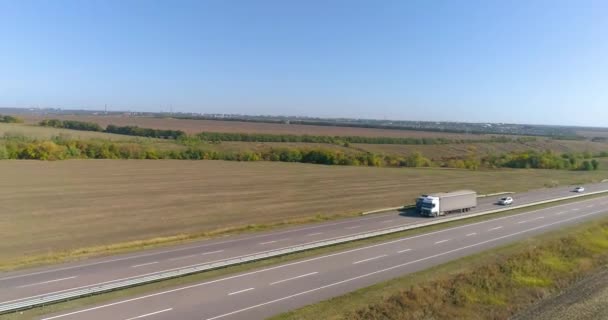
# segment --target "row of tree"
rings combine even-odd
[[[0,115],[0,123],[21,123],[25,122],[21,118],[9,115]]]
[[[123,126],[107,125],[105,132],[119,134],[135,136],[149,137],[153,138],[172,139],[176,139],[181,138],[186,136],[186,133],[180,130],[168,130],[147,128],[143,128],[135,126]]]
[[[497,156],[476,157],[470,154],[461,158],[455,158],[433,161],[417,152],[407,156],[385,155],[368,152],[346,152],[336,149],[301,147],[303,148],[270,148],[260,151],[224,151],[214,150],[204,145],[185,147],[179,150],[163,150],[142,142],[125,142],[72,140],[64,137],[57,137],[51,140],[43,141],[6,138],[0,141],[0,159],[29,159],[50,160],[73,159],[178,159],[201,160],[256,161],[273,161],[307,163],[333,165],[373,166],[382,167],[429,167],[433,166],[474,169],[483,167],[490,168],[523,168],[585,170],[598,170],[600,163],[595,159],[585,159],[582,155],[531,151],[510,153]]]
[[[352,143],[369,144],[389,144],[412,145],[430,145],[464,143],[485,142],[495,142],[499,143],[514,142],[524,143],[537,140],[533,137],[522,137],[514,138],[503,136],[494,136],[484,139],[451,139],[438,137],[434,138],[424,137],[419,138],[405,137],[376,137],[354,136],[329,136],[307,135],[277,134],[243,133],[202,132],[192,136],[188,136],[182,130],[168,130],[145,128],[134,126],[118,126],[110,124],[105,129],[96,123],[70,120],[47,119],[40,121],[38,125],[77,130],[94,131],[136,136],[171,139],[194,140],[209,142],[237,141],[242,142],[280,142],[303,143],[323,143],[345,145],[347,146]]]
[[[186,136],[186,133],[180,130],[169,130],[146,128],[141,128],[137,126],[123,126],[109,125],[104,129],[98,123],[70,120],[46,119],[39,122],[39,126],[46,126],[51,127],[85,131],[93,131],[145,137],[168,139],[178,139]]]
[[[70,120],[46,119],[39,122],[39,126],[45,126],[50,127],[70,129],[74,130],[89,131],[96,131],[101,132],[105,130],[97,123]]]
[[[194,136],[203,141],[219,142],[226,141],[255,142],[292,142],[321,143],[342,144],[349,143],[372,144],[390,144],[413,145],[430,145],[481,142],[528,142],[536,140],[536,138],[530,137],[520,137],[516,139],[503,136],[495,136],[485,139],[479,139],[475,140],[467,139],[451,139],[438,137],[434,138],[424,137],[419,138],[405,137],[378,137],[356,136],[327,136],[305,135],[277,134],[241,133],[202,132]]]

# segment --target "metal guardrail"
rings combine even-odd
[[[521,205],[481,212],[444,218],[418,223],[386,228],[364,233],[321,241],[264,252],[200,265],[174,269],[169,271],[138,277],[127,280],[117,280],[113,282],[100,285],[93,285],[86,288],[45,295],[40,295],[33,298],[16,302],[0,304],[0,314],[19,311],[37,307],[117,290],[189,275],[211,270],[269,258],[339,244],[418,228],[485,215],[544,204],[603,193],[608,193],[606,190],[547,200]]]

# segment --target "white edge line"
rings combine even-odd
[[[19,286],[16,288],[23,288],[28,287],[45,284],[57,282],[72,279],[77,278],[77,276],[71,276],[73,277],[69,277],[58,279],[41,282],[30,284]]]
[[[242,241],[246,241],[258,238],[273,236],[294,232],[297,232],[305,230],[315,229],[350,223],[354,221],[364,221],[385,218],[386,215],[375,215],[367,217],[354,217],[346,220],[333,223],[327,223],[300,228],[287,230],[269,234],[263,234],[247,237],[223,241],[219,242],[207,243],[180,248],[149,253],[101,261],[79,265],[61,268],[11,276],[0,278],[0,281],[4,281],[19,278],[55,272],[87,267],[102,264],[139,258],[193,249]],[[205,241],[204,239],[199,241]]]
[[[307,227],[282,231],[280,232],[269,234],[262,234],[249,237],[230,240],[220,242],[208,243],[180,248],[138,255],[91,263],[86,264],[36,272],[0,278],[0,281],[3,281],[42,274],[68,270],[87,267],[89,266],[109,263],[119,261],[129,260],[144,257],[151,256],[180,251],[223,244],[249,240],[269,236],[274,236],[287,233],[338,225],[342,224],[351,223],[354,221],[364,221],[385,218],[386,215],[382,214],[383,215],[374,215],[366,217],[353,218],[348,220],[325,224],[315,225]],[[568,200],[586,196],[607,193],[607,190],[602,190],[582,195],[576,195],[539,201],[511,209],[512,210],[548,203]],[[594,199],[580,201],[579,203],[587,201],[596,200]],[[569,204],[565,204],[554,207],[561,207]],[[17,301],[16,299],[8,302]],[[26,298],[17,300],[24,300],[28,298]],[[607,202],[602,203],[606,204]]]
[[[402,250],[396,252],[398,253],[402,253],[411,251],[412,249],[407,248],[409,249],[406,249]]]
[[[408,240],[426,235],[438,233],[448,229],[443,229],[438,231],[416,236],[391,241],[336,253],[301,261],[295,262],[260,270],[245,273],[224,278],[196,284],[155,293],[135,298],[115,302],[86,309],[75,311],[69,313],[42,319],[40,320],[50,320],[90,311],[122,304],[130,302],[181,291],[206,285],[232,279],[239,278],[258,273],[277,269],[312,261],[319,260],[325,258],[344,254],[352,252],[390,244]],[[505,238],[522,233],[531,231],[558,223],[568,221],[603,212],[606,210],[599,210],[591,213],[562,220],[546,225],[524,230],[514,234],[499,237],[494,240]],[[303,294],[303,292],[295,295],[273,301],[276,302]],[[481,222],[465,225],[470,226],[487,222],[488,221],[481,221]],[[246,311],[255,307],[249,307],[239,312]],[[450,229],[456,229],[461,228],[464,226],[459,226]],[[495,218],[494,220],[507,218],[505,217]],[[274,303],[272,302],[259,305],[258,306]],[[462,247],[456,250],[461,250],[465,247]],[[238,312],[234,312],[226,315],[234,314]],[[207,319],[210,320],[217,319],[216,318]],[[506,216],[510,217],[514,216]]]
[[[344,280],[336,282],[320,287],[295,294],[270,301],[238,310],[232,312],[206,319],[207,320],[213,320],[226,317],[232,315],[281,301],[302,295],[349,282],[370,276],[376,274],[381,273],[419,262],[434,258],[466,249],[482,245],[487,243],[496,241],[524,233],[547,227],[556,224],[579,218],[590,215],[596,214],[605,211],[598,211],[592,213],[562,220],[536,227],[528,229],[507,235],[459,248],[448,251],[398,265],[393,266],[385,269],[379,270]]]
[[[477,222],[439,230],[392,241],[354,249],[346,251],[310,259],[294,263],[294,264],[306,262],[360,250],[364,250],[370,248],[378,246],[432,235],[445,232],[488,223],[520,216],[524,216],[551,209],[583,203],[589,201],[594,201],[597,199],[588,199],[573,203],[568,203],[550,207],[505,216]],[[248,256],[281,250],[292,247],[293,246],[258,252],[241,256],[217,260],[209,262],[201,263],[158,271],[145,274],[107,281],[99,283],[42,294],[13,300],[0,302],[0,305],[13,302],[30,299],[53,294],[101,285],[136,278],[187,268],[194,267],[206,264],[210,264],[228,260],[240,258]],[[342,238],[343,236],[319,240],[317,240],[300,245],[305,245]],[[262,271],[272,270],[278,267],[273,267]],[[229,278],[219,279],[218,281],[231,279],[230,276]],[[400,226],[390,227],[393,228]],[[401,226],[407,226],[407,224]]]

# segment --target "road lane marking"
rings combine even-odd
[[[511,237],[524,233],[548,227],[552,225],[561,223],[591,215],[600,213],[603,211],[597,211],[595,212],[562,220],[540,226],[535,227],[499,237],[448,251],[423,258],[398,265],[393,266],[385,269],[379,270],[351,278],[336,282],[323,286],[273,300],[220,315],[205,319],[208,320],[214,320],[227,317],[233,315],[264,306],[296,297],[321,290],[360,279],[406,266],[412,264],[460,251],[477,246]],[[49,319],[42,319],[45,320],[51,320]]]
[[[254,288],[247,288],[249,289],[245,289],[230,293],[228,293],[228,296],[230,296],[246,292],[256,289]]]
[[[288,240],[291,238],[284,238],[282,239],[281,239],[270,241],[259,243],[261,245],[271,244],[274,243]]]
[[[532,218],[534,219],[524,220],[517,222],[519,224],[530,222],[542,219],[545,217],[543,216],[539,216],[541,217]]]
[[[591,205],[586,206],[586,208],[591,208],[595,206],[593,204]]]
[[[194,249],[243,241],[289,233],[306,230],[322,228],[350,223],[352,223],[351,218],[346,221],[332,223],[328,223],[278,232],[269,234],[261,234],[253,236],[218,242],[199,244],[201,245],[190,246],[182,248],[178,248],[150,253],[102,261],[67,267],[30,273],[4,277],[0,278],[0,281],[4,281],[19,278],[37,275],[87,267],[96,265],[145,257]],[[384,218],[389,214],[379,214],[366,217],[357,218],[357,221],[364,221]],[[29,298],[17,299],[20,300],[30,299]]]
[[[383,243],[353,249],[341,252],[292,263],[295,264],[299,264],[335,256],[386,245],[434,235],[446,232],[494,222],[496,221],[508,219],[520,216],[525,216],[548,210],[546,209],[539,209],[512,215],[505,216],[455,227],[443,229],[409,237],[399,239]],[[56,294],[72,290],[76,290],[121,281],[127,280],[144,276],[154,275],[179,269],[199,266],[202,264],[200,263],[153,272],[141,275],[115,279],[98,283],[46,293],[23,298],[0,302],[2,304],[25,300],[45,296],[51,294]],[[222,281],[229,280],[235,277],[240,277],[248,275],[247,273],[236,276],[224,278],[212,281],[204,284],[213,283],[216,281]],[[267,271],[292,265],[292,264],[269,268],[254,272],[254,273]],[[573,204],[571,203],[550,207],[553,209],[559,207],[570,206]],[[231,258],[227,258],[204,263],[213,263],[227,260]],[[254,254],[261,254],[269,251],[255,252]],[[232,259],[247,256],[247,254],[242,256],[233,257]],[[306,243],[303,245],[317,242],[318,240],[312,242]],[[325,240],[335,239],[340,237],[330,238]]]
[[[374,260],[382,258],[388,256],[385,254],[383,255],[382,255],[366,259],[354,262],[352,263],[354,264],[358,264]]]
[[[357,226],[345,227],[345,229],[349,229],[350,230],[362,227],[359,225]]]
[[[30,284],[19,286],[16,288],[24,288],[34,286],[51,283],[58,282],[62,281],[76,278],[78,276],[71,276],[73,277],[69,277],[58,279],[41,282]]]
[[[488,229],[488,231],[493,231],[498,230],[503,228],[503,226],[499,226],[497,227],[493,227],[495,228]]]
[[[474,233],[470,233],[466,235],[467,237],[477,235],[477,233],[473,232]]]
[[[442,240],[435,242],[435,244],[439,244],[444,243],[448,241],[450,241],[450,239],[443,239],[445,240]]]
[[[306,235],[309,236],[314,236],[324,234],[321,232],[316,232],[318,233],[313,233]]]
[[[166,312],[174,310],[172,309],[174,308],[169,308],[167,309],[166,309],[150,313],[134,317],[126,319],[127,320],[132,320],[139,319],[150,316]]]
[[[273,285],[297,279],[313,275],[318,274],[318,272],[314,272],[310,273],[294,277],[278,281],[269,284],[272,285]]]
[[[581,210],[578,208],[574,208],[576,209],[572,209],[572,211],[577,211]]]
[[[264,234],[212,243],[205,243],[198,245],[172,249],[168,250],[108,260],[61,268],[11,276],[4,277],[0,277],[0,281],[4,281],[18,278],[22,278],[36,275],[68,270],[88,267],[101,264],[105,264],[114,262],[127,260],[182,251],[242,241],[246,241],[254,239],[301,231],[306,230],[322,228],[350,223],[354,220],[350,220],[338,222],[322,224],[318,225],[283,231],[270,234]],[[504,219],[511,217],[529,214],[545,210],[546,208],[521,213],[480,222],[475,224]],[[365,221],[385,218],[390,214],[380,214],[361,218],[357,218],[357,221]],[[8,301],[0,302],[1,303],[6,303],[38,297],[42,295],[35,296]],[[567,203],[550,207],[555,208],[573,205],[575,203]],[[78,289],[103,284],[108,282],[104,282],[75,288]],[[576,202],[576,204],[580,204],[595,200],[597,199],[589,199]],[[52,293],[62,292],[72,289],[68,289]],[[170,270],[159,271],[161,272],[172,271]],[[603,202],[605,206],[608,202]],[[409,222],[402,225],[410,224]],[[112,280],[111,282],[120,280]]]
[[[170,261],[180,260],[189,258],[199,256],[199,254],[193,254],[191,255],[190,255],[178,257],[167,259]]]
[[[397,251],[397,253],[402,253],[411,251],[413,249],[408,249],[410,248],[402,250],[401,251]]]
[[[326,255],[273,267],[218,279],[173,289],[155,293],[139,297],[115,302],[90,308],[42,319],[40,320],[50,320],[105,308],[150,298],[182,291],[224,281],[240,278],[247,276],[300,264],[319,260],[330,257],[337,256],[349,253],[400,242],[453,230],[484,224],[490,222],[524,215],[544,210],[544,209],[527,212],[493,219],[440,230],[424,234],[409,237],[363,247],[353,249]],[[552,223],[528,229],[509,235],[499,237],[488,241],[495,241],[523,233],[543,228],[555,224],[569,221],[604,212],[602,209],[591,213],[565,219]],[[300,293],[262,304],[257,306],[246,308],[237,312],[232,312],[228,314],[209,319],[208,320],[216,319],[262,306],[287,299],[307,293],[317,291],[317,288],[306,292]],[[461,250],[464,248],[454,249]],[[401,267],[402,265],[394,267]],[[393,269],[389,268],[387,271]]]
[[[189,258],[194,257],[207,255],[219,253],[224,252],[224,250],[216,250],[218,251],[207,252],[198,254],[194,254],[185,256],[178,257],[167,259],[170,261],[180,260]]]
[[[154,262],[153,262],[141,264],[131,266],[131,268],[136,268],[149,265],[156,264],[160,262],[156,261]]]
[[[394,219],[390,219],[390,220],[381,221],[380,223],[389,223],[394,221]]]
[[[563,211],[555,213],[555,215],[561,215],[567,213],[566,211]]]

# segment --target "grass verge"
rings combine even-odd
[[[402,232],[328,247],[257,261],[202,273],[141,286],[84,298],[36,308],[18,313],[2,315],[2,319],[15,320],[33,319],[48,314],[62,312],[105,302],[172,288],[183,285],[190,284],[233,274],[280,264],[306,258],[378,243],[395,239],[426,233],[443,229],[491,219],[550,207],[561,204],[570,203],[583,200],[582,199],[565,200],[551,204],[540,205],[524,209],[519,209],[490,215],[471,218]],[[600,197],[601,195],[583,197],[586,199]]]
[[[537,302],[568,287],[581,278],[591,274],[608,263],[608,219],[599,220],[538,236],[503,247],[458,260],[403,277],[364,288],[348,294],[271,318],[272,320],[343,319],[355,320],[362,319],[506,319]]]

